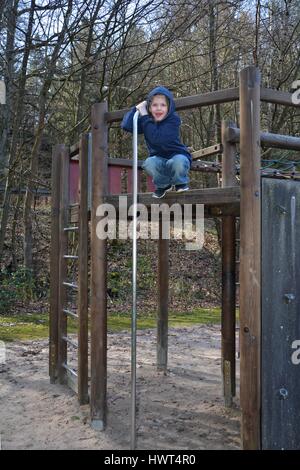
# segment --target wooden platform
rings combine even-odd
[[[150,211],[151,205],[158,204],[167,204],[169,207],[176,203],[182,205],[187,204],[193,204],[195,209],[196,204],[204,204],[204,213],[205,217],[217,217],[229,215],[239,216],[240,210],[240,187],[228,187],[224,188],[211,188],[190,190],[186,192],[182,193],[171,192],[167,193],[165,197],[161,199],[156,199],[152,197],[152,193],[138,193],[138,203],[144,204]],[[119,200],[119,196],[127,197],[127,207],[129,208],[132,203],[132,194],[122,194],[118,195],[108,195],[104,197],[104,203],[112,204],[116,209],[118,214]],[[75,223],[78,219],[78,207],[71,207],[71,221]]]

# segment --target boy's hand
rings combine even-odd
[[[136,104],[136,108],[142,116],[148,114],[147,107],[147,101],[144,101],[142,102],[137,105]]]

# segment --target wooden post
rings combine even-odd
[[[229,407],[232,406],[232,397],[235,396],[235,371],[236,367],[235,360],[235,315],[236,301],[235,288],[236,260],[236,251],[235,247],[236,239],[236,218],[233,216],[224,216],[222,219],[222,313],[221,320],[222,342],[222,366],[223,388],[225,406]],[[227,130],[230,125],[233,126],[235,124],[222,121],[222,144],[223,148],[222,169],[222,187],[233,186],[237,186],[236,177],[236,145],[228,142]]]
[[[261,445],[260,425],[261,415],[261,392],[260,388],[261,376],[261,189],[260,166],[260,72],[255,66],[244,68],[240,73],[240,168],[241,188],[240,221],[240,319],[241,381],[242,433],[243,449],[259,449]]]
[[[168,353],[168,305],[169,283],[169,239],[162,239],[162,215],[159,216],[159,229],[158,252],[158,309],[157,332],[157,366],[158,370],[167,371]]]
[[[49,331],[49,367],[50,383],[56,383],[58,375],[58,310],[59,288],[59,220],[60,198],[60,179],[61,155],[62,145],[57,145],[53,148],[52,161],[52,172],[51,213],[51,233],[50,266],[50,308]]]
[[[80,139],[79,148],[79,166],[80,170],[79,179],[79,246],[78,259],[79,263],[78,270],[78,310],[79,322],[78,345],[78,397],[80,404],[87,404],[89,399],[88,394],[88,134],[83,134]]]
[[[106,398],[107,376],[107,241],[97,238],[96,229],[97,223],[99,219],[96,215],[97,207],[102,203],[107,192],[108,175],[107,160],[107,148],[108,132],[107,125],[105,121],[105,114],[107,111],[107,102],[93,104],[92,111],[91,121],[92,131],[92,196],[91,219],[91,421],[94,428],[100,430],[104,429],[106,422]]]
[[[69,154],[69,150],[66,146],[62,146],[60,155],[61,161],[60,188],[60,205],[59,228],[59,288],[58,311],[59,324],[58,331],[58,374],[59,382],[63,384],[67,384],[67,372],[63,365],[67,363],[67,344],[64,339],[67,335],[67,318],[63,310],[66,305],[67,297],[66,286],[62,283],[67,281],[67,265],[66,260],[63,256],[67,254],[68,246],[68,232],[64,231],[64,227],[68,227],[69,213],[69,162],[70,158]]]

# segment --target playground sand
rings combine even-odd
[[[137,425],[137,448],[150,450],[169,449],[187,450],[204,449],[240,449],[240,415],[237,398],[232,408],[227,409],[223,406],[221,376],[220,341],[221,343],[220,326],[216,325],[208,326],[201,325],[187,328],[170,328],[169,333],[169,365],[167,376],[156,370],[156,330],[138,330],[137,345],[137,396],[138,402]],[[130,449],[130,332],[108,334],[108,409],[106,430],[101,432],[93,430],[90,426],[89,405],[79,406],[75,394],[65,386],[49,384],[48,369],[48,344],[47,340],[7,343],[6,363],[0,365],[0,432],[2,449]],[[69,352],[70,362],[76,355],[71,348]]]

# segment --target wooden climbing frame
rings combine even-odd
[[[106,102],[93,105],[91,116],[91,137],[83,133],[79,143],[70,148],[60,144],[53,148],[52,181],[51,275],[50,320],[50,378],[52,382],[68,383],[77,391],[80,404],[90,400],[92,425],[97,429],[104,429],[106,422],[107,350],[107,242],[96,237],[96,229],[99,218],[96,208],[104,202],[118,207],[119,195],[128,193],[128,206],[132,187],[132,160],[108,157],[108,124],[121,121],[127,109],[109,113]],[[240,129],[232,122],[222,122],[222,142],[193,154],[192,171],[217,172],[222,173],[222,187],[191,190],[183,194],[169,193],[164,200],[164,204],[205,204],[205,217],[222,217],[222,375],[225,406],[231,406],[235,394],[236,282],[236,218],[240,216],[240,257],[239,261],[240,307],[240,389],[242,420],[242,445],[244,449],[260,449],[265,441],[262,437],[262,383],[261,379],[262,347],[262,288],[262,209],[260,143],[272,147],[300,150],[300,138],[260,132],[260,101],[296,107],[288,93],[261,87],[259,70],[254,65],[241,70],[239,87],[176,99],[177,111],[237,101],[240,107]],[[157,368],[166,371],[168,354],[168,284],[169,242],[160,237],[158,241],[158,325]],[[139,202],[149,207],[154,203],[151,194],[153,187],[149,177],[146,182],[139,162],[140,185]],[[78,321],[78,345],[68,335],[67,320],[70,316]],[[67,349],[68,344],[77,348],[78,362],[77,370],[68,366]],[[68,236],[75,229],[78,234],[78,254],[68,254]],[[78,260],[78,282],[67,278],[68,262]],[[69,289],[76,291],[78,295],[76,307],[68,312],[67,293]],[[90,386],[88,382],[88,305],[90,306]],[[222,165],[204,161],[206,156],[222,153]],[[88,282],[88,223],[90,219],[90,282]],[[240,166],[237,171],[236,143],[240,145]],[[240,174],[240,185],[237,184],[236,173]],[[92,190],[89,208],[88,190]],[[264,433],[268,433],[268,426],[264,426]]]

